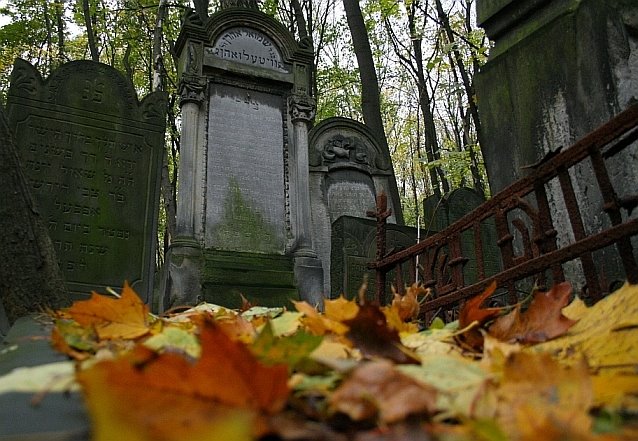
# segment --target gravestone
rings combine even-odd
[[[463,187],[454,190],[440,200],[433,196],[425,199],[423,203],[426,230],[428,235],[432,234],[431,229],[436,228],[440,231],[462,218],[480,206],[485,200],[478,192],[470,188]],[[497,246],[498,238],[494,219],[488,219],[480,223],[480,233],[482,245],[482,254],[485,276],[489,276],[498,273],[502,267],[499,247]],[[468,285],[478,281],[478,268],[476,260],[474,236],[474,231],[470,229],[461,234],[461,248],[464,256],[469,259],[463,268],[464,283]]]
[[[160,309],[174,305],[204,300],[228,306],[240,306],[242,294],[253,303],[267,306],[286,305],[291,298],[303,297],[314,303],[320,302],[324,289],[321,263],[314,249],[308,185],[308,130],[314,116],[315,103],[309,95],[313,51],[307,41],[297,42],[283,25],[256,9],[252,3],[227,2],[205,22],[192,11],[186,13],[176,46],[180,59],[180,82],[182,117],[182,136],[177,203],[177,235],[168,252]]]
[[[333,117],[323,121],[311,130],[309,144],[310,184],[310,197],[312,213],[312,226],[316,238],[315,247],[324,267],[324,286],[335,288],[336,285],[331,282],[332,273],[336,272],[339,280],[342,269],[338,267],[332,267],[332,249],[331,240],[334,232],[332,224],[342,216],[365,217],[367,212],[375,209],[376,195],[384,192],[389,195],[388,200],[392,214],[388,220],[391,224],[397,222],[397,212],[401,220],[401,207],[394,204],[398,197],[394,184],[395,180],[392,165],[387,159],[381,147],[368,127],[352,119]],[[331,295],[339,295],[332,290]]]
[[[16,60],[7,99],[8,118],[15,134],[16,142],[24,172],[41,214],[46,223],[70,292],[80,299],[94,290],[104,292],[107,287],[120,288],[126,279],[145,301],[150,300],[153,280],[159,198],[159,179],[164,140],[166,98],[163,93],[152,93],[139,102],[132,84],[116,70],[106,65],[89,61],[75,61],[64,64],[44,80],[32,65],[22,60]]]
[[[359,217],[347,216],[341,216],[332,224],[331,259],[331,297],[336,297],[342,294],[348,298],[356,298],[360,288],[366,277],[368,285],[366,293],[366,298],[373,299],[376,292],[375,277],[375,271],[368,268],[368,264],[376,260],[376,221]],[[417,236],[417,228],[394,224],[387,224],[386,237],[387,251],[404,249],[416,244]],[[391,286],[396,283],[396,275],[394,270],[387,274],[386,285],[386,296],[391,300]],[[404,265],[403,272],[403,281],[406,285],[409,280],[409,265]]]

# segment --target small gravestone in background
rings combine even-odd
[[[423,200],[425,225],[427,234],[431,234],[435,231],[441,231],[478,207],[486,200],[473,189],[463,187],[453,191],[440,200],[433,196]],[[480,224],[485,276],[489,276],[495,274],[501,270],[502,266],[499,249],[497,245],[497,235],[494,219],[487,219]],[[463,268],[464,282],[466,286],[478,281],[478,268],[475,253],[475,247],[473,230],[469,229],[461,234],[461,248],[464,256],[469,259]]]
[[[81,297],[93,290],[104,291],[106,287],[119,288],[127,279],[145,301],[150,298],[154,269],[161,160],[164,138],[166,99],[164,93],[152,93],[139,103],[134,89],[128,80],[112,67],[89,61],[75,61],[67,63],[56,70],[45,81],[27,61],[17,60],[12,73],[7,103],[9,122],[15,134],[17,149],[27,181],[50,235],[69,289],[75,296]]]
[[[360,217],[340,216],[332,225],[331,256],[331,296],[335,297],[342,294],[348,298],[355,298],[366,277],[368,285],[366,293],[367,298],[373,298],[376,292],[375,279],[375,271],[368,268],[368,264],[374,261],[376,256],[376,221]],[[417,228],[389,223],[386,227],[386,240],[387,250],[398,250],[407,248],[415,244],[417,239]],[[386,300],[391,300],[391,285],[395,284],[397,279],[394,269],[387,275],[386,284]],[[409,271],[410,265],[405,264],[403,268],[403,284],[409,284]]]

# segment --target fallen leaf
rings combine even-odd
[[[146,339],[142,344],[156,352],[160,352],[171,351],[169,352],[179,351],[195,359],[200,357],[201,353],[201,347],[197,338],[191,331],[175,326],[166,326],[161,332]]]
[[[359,308],[356,302],[347,300],[341,296],[334,300],[324,299],[324,304],[325,314],[321,314],[317,309],[305,302],[293,302],[297,310],[305,315],[301,320],[302,324],[311,332],[317,335],[323,335],[327,333],[333,333],[339,335],[343,335],[348,331],[348,327],[345,323],[345,321],[355,316]]]
[[[344,322],[348,329],[346,336],[362,353],[364,356],[373,357],[383,357],[391,360],[397,363],[414,363],[418,364],[420,361],[417,355],[407,348],[403,346],[398,332],[387,325],[385,316],[378,306],[366,303],[359,307],[358,314],[353,318]]]
[[[391,306],[392,309],[396,309],[400,318],[404,321],[414,320],[417,318],[420,311],[420,304],[417,296],[427,296],[430,292],[430,290],[425,288],[421,285],[416,283],[406,289],[406,293],[403,296],[396,292],[393,286],[393,298]]]
[[[149,310],[129,285],[125,282],[120,298],[113,298],[93,292],[89,300],[75,302],[68,310],[69,315],[82,326],[94,328],[100,339],[134,339],[146,335],[149,331],[147,320]]]
[[[456,356],[442,355],[434,355],[422,358],[422,365],[404,365],[396,367],[399,371],[416,379],[423,383],[431,385],[437,392],[436,408],[446,417],[461,417],[470,415],[472,408],[477,397],[484,385],[491,377],[489,373],[483,369],[476,363],[469,359]]]
[[[292,335],[280,337],[275,336],[273,329],[269,322],[266,324],[251,346],[252,351],[258,359],[267,364],[285,364],[292,368],[302,360],[310,355],[321,343],[323,337],[300,331]]]
[[[480,294],[467,301],[462,307],[459,314],[459,328],[461,329],[465,328],[476,321],[479,326],[497,316],[502,312],[503,308],[481,308],[481,306],[485,300],[493,294],[496,289],[496,282],[494,281]]]
[[[508,342],[531,343],[537,343],[552,339],[564,334],[571,327],[577,322],[562,315],[562,309],[568,304],[572,289],[570,283],[564,282],[553,286],[551,290],[546,292],[536,291],[527,311],[521,312],[521,306],[517,305],[515,309],[507,315],[497,318],[489,328],[488,332],[497,339]]]
[[[503,310],[503,308],[480,308],[484,301],[493,294],[496,289],[496,283],[495,281],[485,289],[484,292],[467,301],[461,308],[459,315],[459,328],[463,329],[471,327],[457,337],[458,341],[471,349],[478,350],[482,349],[483,339],[480,329],[482,325],[498,316]]]
[[[72,320],[68,319],[56,319],[51,334],[51,343],[54,349],[75,359],[81,361],[90,357],[97,349],[97,337],[93,329],[84,327]]]
[[[534,354],[519,352],[508,357],[503,365],[500,381],[490,382],[475,403],[473,417],[480,418],[495,419],[513,440],[519,440],[535,434],[536,439],[545,439],[543,433],[537,432],[545,423],[537,427],[535,421],[546,421],[561,427],[561,432],[578,434],[584,431],[589,431],[591,427],[591,419],[588,413],[593,403],[592,385],[587,364],[582,360],[573,366],[567,367],[552,359],[550,354]]]
[[[249,433],[258,432],[256,416],[260,414],[272,414],[281,410],[289,395],[287,365],[266,366],[256,360],[245,345],[230,338],[214,323],[206,323],[200,335],[202,351],[201,359],[194,363],[175,353],[156,353],[139,344],[132,353],[114,360],[100,362],[78,373],[78,381],[82,384],[97,433],[103,435],[101,439],[123,439],[118,437],[128,426],[138,428],[144,436],[136,439],[218,439],[205,437],[215,432],[214,422],[236,417],[243,421],[252,421],[253,427]]]
[[[352,419],[356,421],[377,417],[381,423],[392,423],[403,419],[412,414],[430,414],[435,411],[436,393],[434,388],[417,381],[397,370],[391,362],[384,360],[366,362],[355,369],[352,373],[331,396],[329,402],[332,409],[346,414]]]
[[[605,373],[635,373],[635,367],[638,363],[638,305],[638,285],[625,284],[620,289],[601,300],[591,307],[583,310],[581,306],[576,306],[580,311],[580,320],[571,328],[567,334],[555,340],[546,342],[530,347],[528,351],[541,352],[549,352],[559,359],[567,363],[572,363],[583,355],[592,369],[597,370],[604,369]],[[566,307],[567,312],[572,308]]]

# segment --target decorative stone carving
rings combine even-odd
[[[187,103],[193,103],[200,105],[204,102],[206,95],[206,81],[200,78],[200,77],[184,75],[179,85],[180,103],[181,106]]]
[[[220,9],[239,8],[245,8],[258,10],[259,8],[257,0],[220,0]]]
[[[344,137],[343,135],[337,135],[327,141],[324,146],[322,155],[324,162],[334,163],[337,162],[351,162],[368,165],[368,154],[366,146],[357,138]]]
[[[289,106],[292,122],[295,123],[299,121],[309,123],[314,119],[316,112],[316,103],[314,99],[308,95],[294,94],[289,97]]]

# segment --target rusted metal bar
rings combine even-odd
[[[616,244],[628,281],[638,283],[638,268],[630,238],[638,234],[638,219],[624,220],[621,211],[626,209],[628,216],[638,205],[638,194],[630,194],[619,198],[615,191],[606,168],[605,159],[613,156],[638,139],[638,104],[623,112],[567,149],[535,166],[532,174],[514,183],[444,230],[425,239],[409,248],[387,256],[379,251],[385,247],[377,236],[379,248],[376,261],[368,266],[376,270],[378,279],[393,269],[401,272],[401,264],[418,256],[422,259],[423,281],[426,286],[434,288],[437,297],[425,304],[423,310],[429,318],[440,309],[454,305],[467,297],[478,293],[494,280],[509,291],[509,301],[516,301],[515,283],[533,276],[542,282],[550,269],[553,282],[564,280],[563,263],[579,258],[583,265],[589,294],[598,299],[608,287],[599,278],[593,256],[594,251]],[[604,202],[604,207],[612,226],[588,237],[584,225],[568,170],[588,158],[590,159]],[[560,184],[576,242],[559,248],[545,186],[557,178]],[[504,271],[486,278],[482,239],[480,229],[481,223],[490,220],[496,224],[497,239]],[[463,269],[469,258],[475,260],[479,281],[470,286],[465,286]],[[462,250],[460,239],[462,234],[472,229],[475,255],[467,256],[469,250]],[[379,222],[385,225],[385,219],[381,220],[383,209],[378,208],[373,215],[378,221],[377,234],[382,231]],[[511,227],[516,229],[522,242],[516,241],[516,255]],[[378,298],[384,299],[384,284],[377,284]],[[414,267],[410,274],[413,279],[419,268]]]
[[[423,305],[422,312],[431,311],[473,296],[481,292],[495,280],[500,287],[507,286],[508,282],[537,274],[551,265],[562,263],[575,259],[583,252],[603,248],[622,238],[638,234],[638,218],[628,222],[609,229],[580,241],[559,249],[549,254],[535,258],[527,262],[523,263],[469,286],[456,291],[446,296],[439,297]]]
[[[387,219],[392,213],[391,209],[387,209],[387,195],[382,191],[376,198],[376,210],[367,212],[367,217],[374,217],[376,220],[376,246],[377,244],[376,257],[377,261],[378,261],[384,258],[386,251],[386,225]],[[376,301],[380,303],[385,297],[385,293],[386,271],[376,269],[376,288],[375,297]]]

